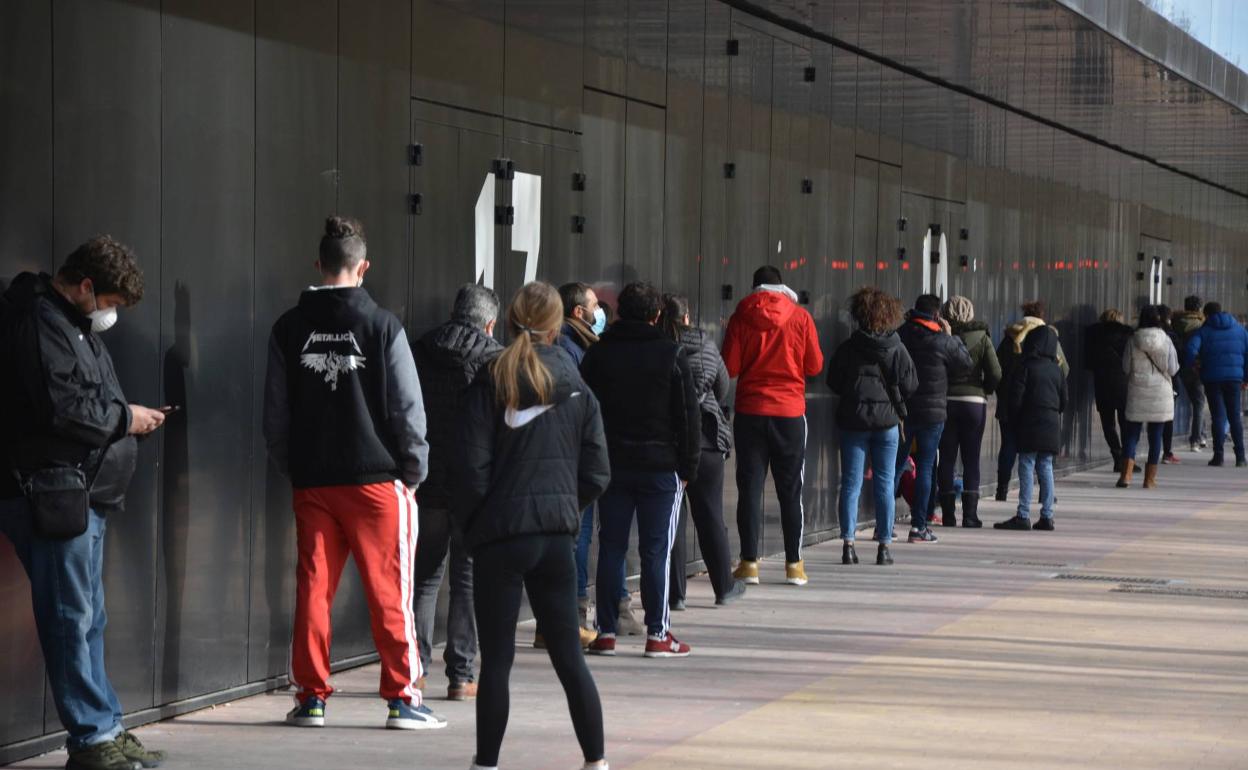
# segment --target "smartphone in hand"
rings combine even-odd
[[[158,410],[167,416],[168,415],[181,411],[182,407],[178,405],[169,405],[158,408]]]

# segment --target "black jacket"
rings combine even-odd
[[[894,401],[906,402],[916,391],[919,384],[914,363],[896,332],[890,331],[883,335],[871,334],[859,329],[837,347],[828,369],[827,384],[839,398],[836,413],[836,423],[839,430],[866,431],[882,430],[898,425],[901,421]]]
[[[99,335],[91,332],[91,321],[53,287],[49,275],[19,274],[5,294],[4,318],[0,328],[0,358],[9,367],[0,381],[3,404],[3,441],[9,464],[23,474],[42,468],[76,466],[95,479],[90,497],[92,506],[105,511],[120,509],[136,464],[137,444],[129,432],[131,414],[108,351]],[[0,493],[12,496],[16,488],[8,483]]]
[[[1127,376],[1122,365],[1123,356],[1134,330],[1124,323],[1102,321],[1088,326],[1085,331],[1084,368],[1092,373],[1096,404],[1101,408],[1126,409]]]
[[[468,391],[451,471],[452,509],[455,522],[463,531],[468,548],[525,535],[542,534],[576,534],[579,530],[582,510],[600,496],[610,481],[610,468],[598,402],[581,378],[567,354],[556,347],[541,345],[536,350],[552,376],[555,389],[549,405],[542,407],[528,384],[522,387],[521,411],[510,411],[499,406],[490,367],[482,367]]]
[[[682,480],[691,481],[696,477],[701,441],[701,416],[687,352],[653,326],[640,322],[623,320],[616,323],[587,352],[581,366],[582,376],[597,397],[601,405],[612,467],[635,470],[676,472]]]
[[[420,384],[407,338],[399,319],[377,305],[363,288],[326,288],[304,290],[297,306],[278,319],[270,337],[264,411],[264,432],[270,456],[297,488],[367,484],[401,479],[408,487],[417,487],[426,477],[428,449]]]
[[[717,346],[703,330],[694,327],[681,330],[679,342],[687,353],[695,390],[701,414],[701,448],[728,454],[732,447],[732,435],[729,417],[728,397],[730,380]]]
[[[918,425],[945,422],[947,415],[946,404],[950,377],[959,375],[971,369],[973,362],[961,338],[944,333],[936,321],[912,310],[898,332],[902,343],[909,353],[914,363],[919,383],[917,390],[907,399],[908,421]]]
[[[479,369],[493,359],[503,347],[493,338],[465,321],[451,320],[425,334],[416,344],[413,351],[420,379],[424,408],[428,423],[427,436],[429,455],[428,476],[419,491],[419,503],[430,508],[449,509],[451,500],[449,473],[450,457],[459,438],[465,393],[474,380]]]
[[[1008,380],[1005,393],[1009,406],[1009,420],[1020,452],[1038,452],[1057,453],[1061,446],[1061,414],[1066,409],[1067,397],[1066,379],[1058,363],[1058,336],[1051,328],[1044,326],[1030,332],[1023,343],[1022,358],[1013,368]]]

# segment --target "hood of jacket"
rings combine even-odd
[[[1006,335],[1013,341],[1016,352],[1021,352],[1023,343],[1028,334],[1034,329],[1046,326],[1045,321],[1039,318],[1031,316],[1025,316],[1019,321],[1008,325],[1005,330]]]
[[[1023,344],[1023,353],[1025,358],[1046,358],[1057,362],[1058,336],[1055,330],[1046,325],[1034,328],[1026,337]]]
[[[860,354],[866,360],[878,363],[885,361],[890,350],[902,345],[899,335],[894,329],[881,334],[857,330],[851,335],[850,343],[854,350]]]
[[[1137,329],[1132,337],[1132,345],[1144,352],[1157,356],[1166,354],[1170,338],[1164,329],[1157,327]]]
[[[1238,323],[1230,313],[1224,311],[1216,314],[1205,320],[1204,325],[1216,329],[1223,330],[1231,328]]]
[[[550,372],[553,388],[547,404],[541,404],[532,383],[522,376],[520,382],[520,411],[536,407],[557,405],[566,401],[582,388],[580,376],[573,362],[555,346],[540,344],[536,346],[537,356]]]
[[[68,320],[85,332],[90,332],[92,320],[54,288],[52,276],[42,273],[25,272],[16,276],[4,293],[4,299],[10,304],[9,311],[15,311],[28,307],[38,296],[45,296],[64,313]]]
[[[300,294],[298,306],[316,315],[327,315],[331,317],[343,316],[352,311],[370,314],[377,305],[367,291],[359,287],[323,287],[307,289]]]
[[[1176,332],[1184,336],[1201,327],[1204,321],[1204,315],[1198,311],[1185,311],[1175,315],[1172,320],[1172,326]]]
[[[418,343],[429,361],[438,366],[448,368],[464,368],[468,362],[480,356],[501,350],[501,346],[493,337],[486,335],[484,331],[462,321],[452,320],[425,334]]]
[[[798,309],[798,296],[786,286],[763,285],[759,287],[750,295],[742,300],[737,309],[737,313],[748,326],[759,331],[775,330],[784,326]]]
[[[988,332],[989,328],[986,323],[975,320],[963,323],[951,323],[951,332],[958,336],[975,332]]]
[[[933,317],[915,310],[911,310],[907,312],[905,319],[905,324],[912,326],[930,333],[938,334],[943,333],[943,328]]]

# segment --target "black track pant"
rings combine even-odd
[[[737,520],[743,560],[758,560],[761,529],[764,487],[767,472],[770,467],[779,501],[786,559],[789,563],[800,561],[804,522],[802,495],[807,430],[805,417],[787,418],[737,414],[734,425],[737,454],[736,479],[738,490]]]
[[[698,543],[716,598],[723,596],[732,586],[730,555],[726,528],[723,518],[723,495],[724,455],[714,450],[702,450],[697,478],[686,490],[686,496],[697,533]],[[686,592],[687,557],[684,512],[682,516],[672,553],[671,582],[670,596],[672,600],[685,598]]]
[[[1097,399],[1097,408],[1106,442],[1116,464],[1122,457],[1122,445],[1121,436],[1125,436],[1127,430],[1125,414],[1125,403],[1109,399]]]
[[[509,714],[509,677],[515,654],[516,625],[522,598],[521,591],[527,589],[529,602],[546,640],[549,658],[564,689],[575,732],[587,763],[604,758],[604,735],[600,697],[580,645],[574,539],[569,535],[528,535],[479,547],[474,554],[475,610],[482,658],[477,703],[477,765],[496,766]]]

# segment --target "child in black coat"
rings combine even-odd
[[[1061,414],[1066,409],[1067,395],[1066,381],[1058,362],[1058,342],[1056,332],[1047,325],[1031,330],[1024,342],[1021,362],[1012,370],[1003,394],[1019,452],[1019,501],[1016,515],[1009,520],[993,524],[996,529],[1030,530],[1030,502],[1034,476],[1039,475],[1041,516],[1034,529],[1053,531],[1054,498],[1053,460],[1061,445]]]

